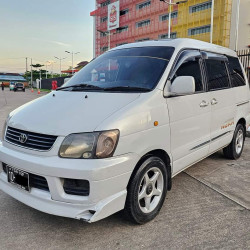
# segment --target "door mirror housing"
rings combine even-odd
[[[195,81],[194,77],[190,76],[178,76],[180,77],[176,77],[172,84],[170,86],[170,81],[168,81],[164,89],[164,97],[174,96],[187,95],[194,94],[195,92]]]

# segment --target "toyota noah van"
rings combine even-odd
[[[159,212],[172,185],[172,178],[185,169],[219,150],[223,149],[225,157],[234,160],[239,158],[243,150],[246,131],[250,122],[249,86],[246,76],[235,52],[226,48],[199,41],[188,39],[176,39],[172,40],[149,41],[119,46],[103,54],[90,63],[61,87],[47,95],[23,105],[10,113],[6,120],[0,145],[0,189],[9,195],[29,206],[50,214],[95,222],[123,209],[127,218],[138,224],[143,224],[153,219]]]

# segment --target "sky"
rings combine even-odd
[[[62,69],[68,69],[72,62],[70,54],[65,53],[65,50],[79,52],[74,59],[74,66],[81,61],[90,61],[93,57],[93,17],[90,17],[90,12],[95,9],[95,0],[4,0],[0,0],[0,72],[12,72],[25,73],[26,63],[25,57],[28,57],[28,68],[32,57],[33,64],[48,64],[48,71],[59,72],[60,65],[59,60],[55,59],[54,56],[63,58],[68,57],[62,63]],[[56,63],[48,63],[47,61]]]

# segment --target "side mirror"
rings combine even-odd
[[[185,95],[194,94],[195,92],[195,81],[194,77],[190,76],[180,76],[176,78],[175,79],[170,87],[170,81],[167,82],[167,83],[164,90],[164,95],[165,97],[174,96]]]

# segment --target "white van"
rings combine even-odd
[[[217,151],[223,149],[226,158],[238,159],[242,152],[246,133],[250,120],[249,87],[246,76],[234,51],[208,43],[187,39],[174,40],[149,41],[120,46],[105,53],[91,62],[58,90],[18,108],[9,114],[4,128],[3,139],[0,145],[0,189],[16,199],[36,209],[51,214],[79,219],[90,222],[97,221],[123,209],[125,213],[133,222],[142,224],[153,219],[161,209],[167,193],[171,188],[171,179],[180,172]]]

